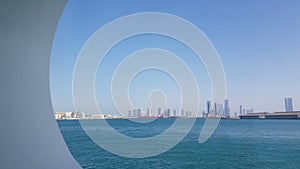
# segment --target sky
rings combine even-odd
[[[293,97],[294,110],[300,110],[300,72],[298,66],[300,62],[300,1],[294,0],[261,0],[243,1],[233,0],[229,1],[197,0],[184,1],[180,0],[126,0],[80,1],[70,0],[66,6],[60,18],[53,43],[50,70],[50,86],[52,102],[55,111],[74,111],[72,95],[72,81],[75,64],[80,51],[90,36],[106,24],[120,17],[141,12],[159,12],[171,14],[185,19],[199,28],[211,41],[218,53],[223,65],[226,77],[227,89],[226,97],[229,99],[231,112],[238,112],[240,103],[247,109],[253,108],[256,112],[263,111],[284,111],[284,98]],[[199,87],[200,103],[201,109],[205,110],[205,102],[211,98],[210,82],[204,66],[194,53],[181,43],[171,38],[158,35],[143,35],[129,38],[118,44],[107,54],[99,66],[95,82],[95,89],[98,105],[106,112],[114,114],[116,110],[113,105],[110,89],[112,75],[122,60],[135,51],[147,48],[159,48],[168,50],[177,55],[186,63],[194,74]],[[149,105],[149,94],[154,89],[159,88],[168,96],[166,106],[177,109],[180,95],[180,91],[175,79],[160,71],[154,70],[147,70],[137,75],[133,80],[129,88],[129,93],[131,100],[135,107],[146,109]]]

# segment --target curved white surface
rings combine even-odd
[[[18,169],[22,168],[27,169],[77,169],[81,168],[77,162],[73,158],[66,145],[53,116],[53,112],[51,104],[49,86],[49,65],[52,42],[56,27],[60,16],[66,3],[66,0],[51,0],[45,1],[33,0],[21,1],[12,0],[8,1],[1,1],[0,10],[0,40],[0,62],[1,86],[0,91],[1,95],[0,106],[1,110],[0,125],[0,130],[1,134],[0,141],[0,169]]]

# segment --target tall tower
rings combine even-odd
[[[184,111],[185,110],[181,109],[181,116],[184,117],[185,115]]]
[[[210,114],[211,113],[211,109],[212,105],[211,107],[211,101],[207,101],[207,114]]]
[[[215,101],[213,111],[214,116],[218,115],[218,111],[217,113],[218,110],[217,107],[217,103]]]
[[[172,116],[176,117],[177,115],[176,110],[174,108]]]
[[[160,116],[162,115],[162,110],[163,109],[159,108],[158,109],[157,115]]]
[[[292,112],[293,110],[292,98],[285,98],[285,106],[286,112]]]
[[[224,116],[227,117],[225,118],[230,117],[230,113],[229,100],[227,99],[225,99],[224,104]]]
[[[218,104],[217,107],[217,114],[218,116],[222,116],[224,110],[223,105],[224,104]]]
[[[147,108],[146,112],[146,116],[148,116],[149,118],[150,114],[150,108]]]
[[[239,107],[239,115],[243,115],[243,106],[241,104]]]

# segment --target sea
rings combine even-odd
[[[69,149],[73,156],[84,169],[177,169],[175,168],[184,169],[300,169],[300,120],[268,120],[250,119],[238,120],[222,119],[219,124],[218,127],[212,135],[206,142],[199,144],[199,135],[205,120],[200,118],[195,121],[194,125],[185,138],[173,148],[166,152],[152,157],[142,158],[132,158],[122,157],[111,153],[103,149],[95,143],[86,133],[83,129],[80,122],[76,120],[63,120],[57,121],[62,134]],[[138,138],[155,136],[167,130],[173,124],[176,119],[172,118],[159,118],[150,123],[135,123],[125,119],[111,119],[106,121],[119,132],[125,135]],[[91,123],[96,123],[92,119]],[[156,145],[161,143],[152,143]]]

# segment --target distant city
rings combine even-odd
[[[60,120],[66,120],[89,119],[111,119],[134,118],[210,118],[233,119],[300,119],[300,111],[293,111],[293,103],[292,98],[284,98],[285,108],[285,112],[255,112],[254,109],[245,109],[242,104],[239,107],[239,112],[234,112],[233,115],[230,111],[229,99],[224,99],[224,106],[220,103],[212,103],[209,99],[206,103],[206,111],[203,111],[202,114],[193,112],[186,110],[182,109],[178,111],[174,109],[167,108],[163,109],[164,108],[158,108],[157,110],[153,110],[149,108],[145,109],[138,109],[128,110],[128,114],[124,116],[107,115],[101,114],[88,115],[83,112],[54,112],[55,119]]]

